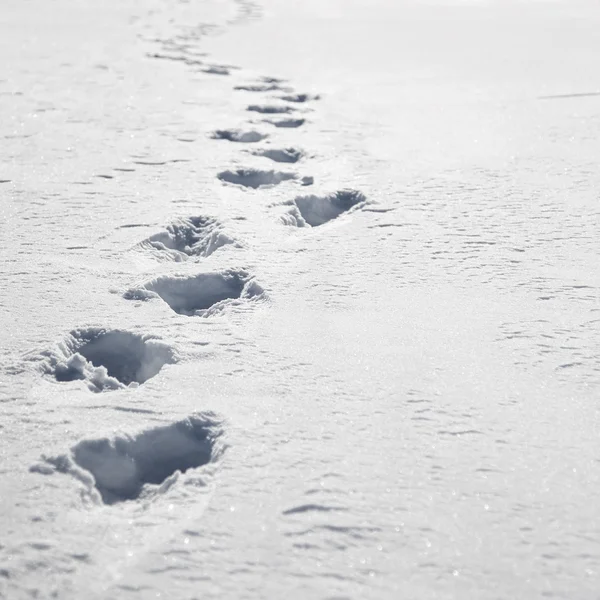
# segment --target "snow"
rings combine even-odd
[[[264,298],[264,291],[248,272],[242,270],[238,271],[230,269],[222,272],[212,273],[202,273],[191,276],[182,275],[162,276],[145,283],[140,287],[129,290],[124,294],[124,298],[132,300],[146,300],[154,298],[161,298],[176,313],[191,316],[206,316],[231,305],[231,300]]]
[[[220,433],[219,421],[207,414],[200,414],[170,425],[148,429],[134,436],[121,435],[111,439],[85,440],[75,445],[68,455],[46,458],[46,462],[55,467],[56,471],[74,476],[84,484],[93,502],[97,504],[109,504],[142,498],[146,501],[160,493],[164,493],[179,479],[178,475],[190,469],[196,469],[217,458],[223,449],[217,450]],[[44,469],[39,465],[33,465],[30,471],[52,474],[51,470]]]
[[[108,389],[114,390],[124,387],[143,383],[158,373],[165,364],[175,362],[175,354],[170,346],[147,336],[143,336],[126,331],[113,330],[109,331],[96,327],[71,332],[64,341],[60,342],[55,350],[43,352],[42,370],[62,382],[78,380],[86,380],[91,391],[99,392]]]
[[[289,213],[288,218],[285,220],[286,224],[295,224],[296,226],[303,227],[307,225],[314,227],[322,225],[339,216],[350,209],[359,205],[366,203],[366,197],[361,193],[354,190],[341,190],[323,197],[313,195],[307,196],[300,196],[294,199],[292,203],[293,207]]]
[[[0,76],[0,241],[2,256],[0,375],[0,597],[13,598],[481,598],[597,598],[599,586],[599,339],[598,83],[600,10],[593,0],[244,0],[53,2],[7,0],[0,15],[0,48],[6,64]]]

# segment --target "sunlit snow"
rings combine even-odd
[[[600,272],[597,265],[600,246],[600,5],[594,0],[85,0],[3,0],[0,17],[0,234],[2,281],[0,292],[0,598],[121,599],[529,599],[598,600],[600,587]]]

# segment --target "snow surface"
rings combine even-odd
[[[595,0],[112,0],[4,1],[0,13],[0,224],[2,262],[0,370],[0,597],[7,598],[358,598],[481,599],[532,598],[597,599],[600,588],[600,405],[600,276],[599,272],[600,8]]]

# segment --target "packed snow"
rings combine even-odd
[[[599,272],[600,8],[594,0],[80,0],[4,0],[0,17],[0,216],[3,286],[0,290],[0,598],[26,598],[285,598],[460,599],[547,598],[597,600],[600,588],[600,276]]]

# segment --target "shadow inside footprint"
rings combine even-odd
[[[287,148],[283,149],[273,149],[257,150],[254,154],[258,156],[262,156],[279,163],[295,163],[302,158],[303,154],[300,150],[293,148]]]
[[[248,111],[261,113],[262,114],[284,114],[293,112],[294,109],[291,107],[283,105],[279,106],[273,105],[251,105],[247,107]]]
[[[159,257],[181,262],[192,256],[208,257],[223,246],[236,243],[230,236],[223,232],[222,224],[214,218],[201,216],[197,217],[183,218],[167,226],[166,230],[152,235],[140,244],[141,248],[156,250]]]
[[[133,435],[119,434],[109,438],[85,439],[73,446],[68,455],[45,458],[45,462],[59,472],[72,474],[89,487],[90,491],[95,488],[104,504],[110,505],[125,501],[146,498],[166,492],[176,480],[179,473],[198,468],[217,459],[222,451],[218,439],[222,435],[221,422],[213,413],[198,413],[175,423],[154,427]],[[48,473],[37,466],[29,470]]]
[[[311,195],[298,197],[290,203],[294,207],[282,218],[285,224],[301,227],[308,225],[316,227],[336,218],[353,207],[366,202],[366,198],[361,192],[354,190],[342,190],[325,196],[321,196]]]
[[[235,90],[254,92],[264,92],[280,90],[283,89],[279,85],[275,84],[249,84],[247,85],[239,85],[234,87],[234,91]]]
[[[231,67],[218,65],[211,65],[204,69],[201,69],[201,71],[207,74],[218,75],[225,76],[230,75]]]
[[[288,180],[297,179],[297,175],[293,173],[272,171],[264,171],[256,169],[238,169],[233,171],[229,170],[221,172],[217,176],[221,181],[254,189],[269,186],[274,186]]]
[[[212,133],[212,139],[217,139],[240,143],[256,143],[266,139],[269,135],[253,131],[249,131],[245,132],[240,130],[232,129],[230,130],[218,130]]]
[[[188,316],[206,316],[214,313],[224,307],[223,301],[236,300],[248,300],[252,298],[264,297],[264,291],[246,271],[227,270],[219,273],[203,273],[193,276],[162,276],[148,282],[140,288],[130,290],[123,295],[127,299],[146,300],[157,296],[167,303],[174,312]]]
[[[265,121],[279,128],[296,128],[300,127],[305,123],[305,119],[282,119],[278,120],[267,120]]]
[[[289,95],[284,95],[280,97],[282,100],[295,103],[304,103],[311,100],[317,100],[321,97],[317,95],[303,94],[287,94]]]
[[[46,353],[50,360],[46,370],[61,382],[80,380],[85,380],[90,390],[96,392],[127,387],[132,384],[141,384],[156,375],[165,364],[175,362],[175,356],[171,346],[152,338],[122,330],[106,330],[99,327],[72,331],[60,345],[57,353]]]

